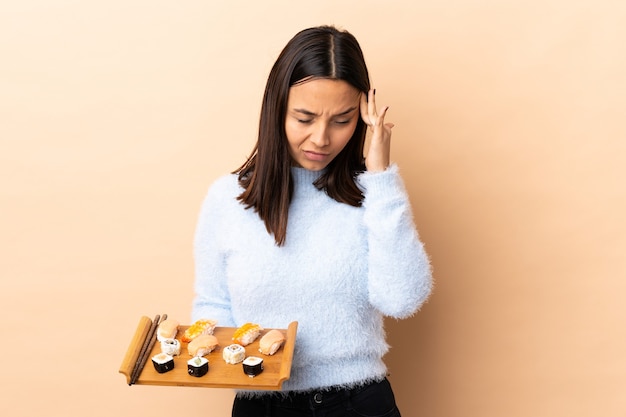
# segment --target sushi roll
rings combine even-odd
[[[243,346],[247,346],[255,340],[263,329],[260,325],[252,323],[247,323],[237,329],[234,334],[232,338],[233,341]]]
[[[260,339],[259,344],[259,352],[265,355],[271,355],[275,354],[285,341],[285,337],[281,331],[276,329],[273,329],[268,332]]]
[[[181,338],[182,342],[188,343],[197,337],[201,335],[212,335],[215,327],[218,321],[207,319],[200,319],[190,326],[184,333]]]
[[[246,353],[244,347],[238,344],[232,344],[228,346],[223,350],[223,358],[226,363],[232,364],[236,364],[242,362],[245,358]]]
[[[176,339],[164,339],[161,343],[161,351],[166,354],[173,356],[177,356],[180,355],[181,350],[181,346],[180,342]]]
[[[179,323],[178,321],[171,319],[167,319],[159,324],[157,331],[157,338],[160,342],[166,339],[174,339],[176,336],[178,331]]]
[[[160,353],[152,357],[152,361],[155,368],[158,373],[164,373],[174,369],[174,360],[172,356],[164,353]]]
[[[263,370],[263,359],[259,357],[251,356],[243,360],[243,372],[250,377],[254,377],[260,374]]]
[[[211,335],[201,335],[192,340],[187,346],[189,355],[195,357],[200,357],[208,354],[214,350],[219,344],[218,340],[215,336]]]
[[[209,368],[209,362],[207,358],[201,357],[195,357],[187,361],[188,374],[195,377],[202,377],[208,372]]]

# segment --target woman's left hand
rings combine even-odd
[[[390,165],[390,150],[391,130],[395,124],[384,122],[384,118],[389,107],[385,105],[378,115],[375,102],[375,90],[370,90],[367,97],[364,92],[361,96],[360,108],[361,116],[367,126],[372,129],[372,134],[369,147],[365,161],[366,169],[371,172],[384,171]]]

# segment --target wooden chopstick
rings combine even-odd
[[[146,362],[150,354],[157,339],[157,328],[160,323],[167,319],[167,314],[162,314],[161,319],[155,328],[155,330],[151,338],[147,349],[140,365],[140,368],[137,377],[138,377]]]
[[[161,315],[156,315],[143,342],[141,349],[134,366],[129,384],[130,385],[135,383],[139,373],[139,368],[148,346],[150,338],[153,333],[159,319]]]
[[[159,324],[167,318],[167,314],[165,314],[161,317],[160,315],[156,315],[151,325],[139,355],[136,362],[135,366],[131,375],[131,379],[129,385],[135,384],[137,380],[147,361],[149,355],[154,345],[156,338],[156,331]]]

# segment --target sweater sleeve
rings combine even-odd
[[[363,188],[365,197],[363,203],[365,209],[364,222],[367,229],[369,271],[368,276],[368,287],[370,303],[385,315],[397,318],[406,318],[415,313],[428,297],[432,288],[432,273],[429,260],[415,226],[408,196],[396,165],[392,164],[386,171],[373,173],[365,172],[358,177],[359,185]]]
[[[234,326],[234,321],[232,317],[230,299],[227,282],[225,253],[219,240],[223,233],[219,228],[226,223],[222,217],[224,213],[224,183],[218,181],[210,189],[202,205],[196,229],[194,240],[195,286],[195,296],[192,309],[192,320],[195,321],[202,318],[208,318],[217,320],[220,326]]]

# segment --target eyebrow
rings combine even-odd
[[[311,111],[304,109],[297,108],[292,110],[295,112],[300,113],[309,116],[317,116],[319,115]],[[354,111],[358,107],[354,106],[346,110],[337,114],[336,114],[331,117],[339,117],[344,116]]]

